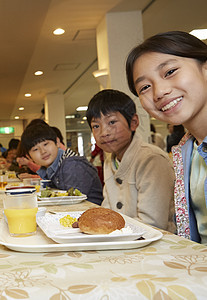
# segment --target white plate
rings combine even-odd
[[[37,230],[37,234],[35,236],[16,238],[9,235],[7,223],[2,219],[0,223],[0,243],[6,247],[12,250],[22,252],[48,252],[71,251],[78,251],[101,250],[129,249],[131,249],[143,247],[153,242],[161,239],[163,235],[161,232],[147,225],[141,223],[128,217],[124,216],[126,221],[130,220],[134,224],[141,227],[145,230],[144,236],[145,240],[125,241],[97,242],[79,243],[58,244],[53,241],[46,236],[38,226]]]
[[[68,214],[72,217],[78,219],[83,212],[76,212],[60,213],[55,215],[47,214],[41,217],[37,217],[37,223],[46,235],[53,240],[58,243],[75,243],[80,242],[82,243],[97,242],[120,241],[135,240],[141,237],[144,233],[143,228],[135,225],[130,222],[126,222],[126,226],[124,227],[129,227],[132,231],[132,233],[120,234],[117,235],[107,234],[91,235],[82,233],[79,228],[67,228],[61,225],[59,221],[61,218]]]
[[[87,199],[86,195],[85,197],[80,199],[80,198],[65,199],[61,198],[60,200],[41,200],[39,201],[38,199],[38,206],[43,206],[60,205],[69,205],[81,203],[82,201]]]
[[[38,206],[53,205],[58,205],[73,204],[77,204],[87,199],[87,196],[84,194],[83,194],[80,196],[66,196],[54,197],[50,197],[40,198],[40,193],[37,193],[38,202]]]

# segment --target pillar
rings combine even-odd
[[[125,65],[128,54],[132,48],[136,46],[143,41],[143,32],[141,11],[131,11],[127,12],[108,12],[98,26],[96,32],[97,45],[98,65],[99,71],[103,70],[104,74],[108,73],[107,80],[105,76],[104,79],[105,85],[102,84],[100,88],[111,88],[119,90],[129,95],[135,102],[137,107],[137,111],[140,120],[140,124],[137,130],[142,134],[144,141],[149,141],[150,133],[150,123],[148,114],[142,108],[137,98],[129,90],[126,77]],[[101,83],[101,80],[97,80]]]
[[[50,126],[54,126],[58,128],[61,132],[62,133],[65,144],[66,145],[67,145],[66,136],[65,114],[65,109],[64,98],[63,94],[59,93],[60,94],[47,94],[45,98],[45,120]]]

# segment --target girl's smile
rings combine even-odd
[[[166,105],[165,105],[161,108],[161,112],[162,110],[163,112],[169,110],[177,105],[179,101],[180,102],[183,98],[184,97],[178,97],[178,98],[171,101]]]

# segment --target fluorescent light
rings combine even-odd
[[[43,71],[39,71],[41,70],[37,71],[34,73],[36,76],[39,76],[43,74]]]
[[[193,35],[201,40],[206,40],[207,38],[207,29],[195,29],[197,30],[193,30],[189,33]]]
[[[25,97],[31,97],[31,94],[29,93],[25,93]]]
[[[75,117],[75,115],[66,115],[65,118],[68,119],[74,119]]]
[[[64,34],[65,30],[61,28],[58,28],[52,32],[54,33],[52,34],[56,35],[60,35]]]
[[[80,106],[76,108],[76,111],[86,111],[88,108],[88,106]]]

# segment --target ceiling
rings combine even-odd
[[[142,10],[144,39],[159,32],[171,30],[179,30],[190,31],[196,28],[207,28],[207,0],[94,0],[0,0],[0,35],[1,39],[0,56],[0,120],[9,120],[18,115],[21,119],[28,119],[39,118],[44,104],[44,97],[49,93],[63,93],[65,100],[65,114],[74,114],[78,105],[87,105],[90,99],[100,88],[91,73],[97,69],[96,36],[96,28],[106,13],[110,11]],[[57,28],[65,28],[65,35],[55,36],[51,33]],[[41,76],[34,76],[34,71],[41,70],[45,73]],[[32,97],[26,98],[24,93],[31,93]],[[25,107],[23,111],[18,111],[21,106]]]

